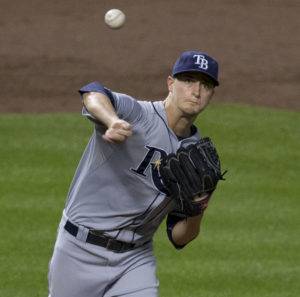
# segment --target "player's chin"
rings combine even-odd
[[[200,105],[202,104],[196,103],[198,104],[190,104],[186,106],[185,107],[183,110],[186,115],[193,116],[198,115],[201,111],[205,109],[205,106]]]
[[[201,101],[196,104],[195,105],[193,109],[193,111],[196,113],[194,114],[198,114],[204,110],[206,110],[204,109],[208,106],[209,102],[210,101],[205,101],[203,100]]]

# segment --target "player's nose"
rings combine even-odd
[[[193,86],[193,94],[196,98],[200,98],[201,90],[202,86],[201,82],[197,81],[199,82],[195,82]]]

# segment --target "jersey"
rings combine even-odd
[[[200,136],[198,130],[193,126],[192,136],[180,140],[168,126],[163,101],[141,101],[124,94],[118,93],[102,87],[99,83],[95,82],[85,86],[80,90],[81,94],[91,91],[105,93],[110,99],[119,117],[132,125],[133,134],[125,142],[117,144],[108,143],[101,137],[107,128],[100,123],[83,107],[82,114],[94,122],[94,130],[81,159],[70,187],[64,211],[68,218],[72,221],[93,229],[101,230],[106,234],[122,241],[138,243],[149,241],[166,215],[174,210],[175,206],[173,200],[167,197],[159,177],[158,168],[160,159],[167,154],[174,152],[181,146],[186,146],[199,140]]]

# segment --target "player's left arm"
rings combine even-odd
[[[178,222],[173,226],[172,231],[172,235],[171,233],[173,243],[177,246],[184,246],[194,239],[199,235],[200,231],[201,219],[202,221],[203,214],[193,217],[189,217]]]
[[[204,212],[208,205],[210,199],[220,180],[224,180],[223,176],[226,172],[222,173],[221,170],[220,160],[214,145],[208,136],[200,139],[197,143],[189,145],[186,147],[180,147],[176,153],[171,153],[162,159],[159,167],[159,171],[162,182],[166,188],[166,192],[174,201],[175,209],[168,215],[167,224],[167,230],[169,238],[176,248],[180,248],[198,236],[200,229],[200,225]]]
[[[198,199],[205,200],[205,202],[202,206],[202,211],[197,215],[189,217],[185,217],[185,216],[179,213],[172,213],[168,215],[167,220],[167,230],[168,238],[177,249],[181,249],[182,248],[197,237],[200,233],[200,229],[201,223],[204,213],[204,212],[208,205],[208,201],[210,200],[212,194],[208,194],[201,197],[196,197],[194,200],[196,203]]]

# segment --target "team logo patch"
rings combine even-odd
[[[150,165],[150,170],[152,177],[153,182],[157,189],[162,192],[165,192],[166,190],[160,179],[159,170],[161,159],[166,157],[167,153],[162,149],[146,145],[146,147],[148,151],[145,156],[143,160],[140,163],[137,168],[130,168],[130,170],[141,176],[147,177],[146,171]],[[158,158],[154,156],[158,154]],[[155,160],[152,159],[157,159]]]

